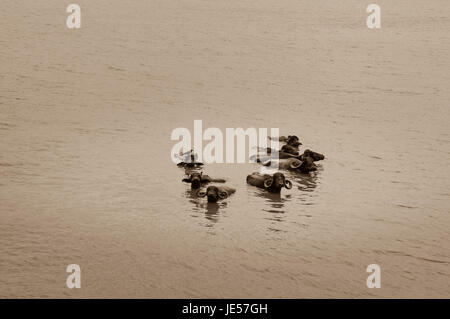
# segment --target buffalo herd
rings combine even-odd
[[[288,170],[304,174],[318,170],[315,162],[325,159],[324,155],[307,149],[302,153],[299,152],[299,148],[302,144],[297,136],[293,135],[286,136],[282,136],[278,138],[279,142],[284,143],[279,151],[277,163],[272,163],[273,154],[276,150],[269,148],[265,149],[265,152],[253,156],[252,160],[265,166],[274,166],[271,164],[278,164],[278,170]],[[186,177],[181,181],[191,184],[191,189],[196,191],[197,196],[202,197],[206,196],[209,203],[214,203],[227,198],[237,190],[227,186],[207,185],[210,183],[226,183],[225,179],[213,178],[198,171],[194,170],[202,167],[203,163],[197,161],[196,154],[192,151],[181,154],[187,159],[176,165],[186,169]],[[246,180],[249,185],[255,186],[266,190],[271,193],[280,193],[282,188],[291,189],[293,183],[288,180],[282,172],[278,171],[272,174],[264,174],[255,172],[247,176]],[[201,189],[207,187],[205,191]]]

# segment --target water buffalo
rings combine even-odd
[[[311,159],[314,161],[319,161],[324,159],[325,157],[324,155],[307,149],[308,150],[305,150],[303,154],[298,158],[301,160],[302,160],[307,157],[313,158]]]
[[[215,203],[219,200],[225,199],[229,197],[231,194],[235,193],[236,190],[233,188],[225,186],[208,186],[206,190],[206,191],[199,190],[198,189],[197,194],[199,197],[203,197],[207,196],[207,199],[209,203]]]
[[[273,152],[269,153],[266,153],[262,152],[255,155],[250,156],[249,159],[254,162],[259,163],[264,163],[271,160],[273,155]],[[278,158],[280,159],[299,158],[300,156],[301,155],[296,155],[280,151],[279,153],[278,151]]]
[[[285,178],[284,174],[278,172],[273,174],[272,176],[268,174],[263,174],[255,172],[247,176],[247,183],[251,185],[266,189],[267,190],[272,193],[280,193],[282,186],[288,189],[292,189],[292,183]]]
[[[299,154],[298,149],[298,145],[297,147],[287,144],[285,145],[283,145],[280,151],[284,153],[292,154],[293,155],[298,156]]]
[[[286,144],[291,146],[294,147],[298,148],[298,147],[303,144],[300,142],[298,137],[294,135],[290,136],[288,136],[288,138],[286,142]]]
[[[292,146],[297,147],[302,144],[297,136],[293,135],[288,135],[290,136],[282,136],[278,137],[278,141],[281,142],[288,144]],[[274,140],[277,138],[275,137],[269,137],[270,140]]]
[[[296,158],[282,159],[278,160],[278,165],[280,169],[284,169],[288,170],[299,171],[302,173],[308,173],[311,171],[316,171],[317,167],[311,157],[304,157],[302,161]],[[266,166],[271,166],[271,161],[269,161],[262,164]]]
[[[191,187],[192,189],[196,189],[200,188],[203,184],[206,184],[212,182],[223,183],[227,182],[223,179],[216,179],[212,178],[207,175],[203,175],[202,172],[193,172],[187,177],[189,178],[185,178],[181,181],[188,183],[191,183]]]

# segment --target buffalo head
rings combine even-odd
[[[312,158],[313,161],[319,161],[324,159],[325,157],[324,155],[307,149],[307,151],[306,149],[302,155],[302,157],[308,157]]]
[[[208,202],[212,203],[216,203],[219,199],[226,199],[229,195],[227,191],[219,189],[218,187],[214,186],[210,186],[206,189],[206,193],[205,191],[198,190],[197,194],[199,197],[203,197],[207,196]]]
[[[288,145],[298,148],[298,146],[302,145],[302,143],[300,142],[298,137],[294,135],[289,135],[287,139],[287,145]]]
[[[191,183],[191,188],[193,189],[197,189],[201,187],[202,179],[202,173],[196,172],[194,172],[190,174],[188,178],[183,179],[184,182]]]
[[[282,187],[286,187],[287,189],[291,189],[292,187],[292,183],[288,180],[285,178],[284,174],[278,172],[271,175],[273,176],[267,175],[267,176],[264,181],[264,187],[271,192],[275,193],[279,193],[280,192]]]

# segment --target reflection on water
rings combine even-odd
[[[259,197],[264,199],[266,203],[270,206],[269,209],[262,209],[265,211],[275,213],[282,213],[286,212],[284,210],[285,202],[290,200],[291,199],[291,195],[283,195],[280,193],[271,193],[267,191],[257,188],[259,189],[255,189],[255,196]]]
[[[188,198],[191,203],[197,203],[199,199],[198,194],[197,196],[198,189],[194,189],[190,188],[190,183],[189,186],[189,190],[188,188],[185,192],[185,197]]]
[[[195,172],[201,172],[203,168],[204,167],[193,166],[191,167],[179,167],[184,170],[185,175],[188,176],[192,173]]]
[[[224,210],[227,206],[227,199],[224,200],[217,203],[210,203],[204,198],[198,196],[197,193],[202,188],[198,189],[192,189],[190,188],[185,191],[184,195],[189,201],[189,202],[193,204],[192,211],[196,213],[204,213],[206,219],[215,223],[219,220],[219,216],[222,210]],[[209,228],[212,225],[208,225]]]
[[[306,192],[312,192],[317,186],[318,177],[319,171],[314,171],[316,172],[311,172],[307,174],[300,174],[302,173],[295,174],[291,174],[290,179],[295,182],[299,190]]]
[[[227,205],[227,203],[226,202],[212,203],[207,202],[205,203],[200,203],[201,208],[206,208],[205,215],[206,219],[216,223],[219,219],[219,210],[221,209],[225,209]]]

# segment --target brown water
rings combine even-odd
[[[450,7],[447,0],[418,0],[376,1],[382,7],[382,29],[368,30],[364,1],[239,0],[217,1],[78,1],[82,9],[82,29],[69,31],[65,26],[66,4],[59,1],[2,0],[0,16],[0,297],[437,297],[450,297],[450,175],[448,170],[450,149],[449,113],[450,91]],[[328,156],[310,177],[288,174],[295,186],[278,198],[246,185],[245,176],[259,168],[256,164],[208,165],[204,171],[214,177],[225,177],[238,192],[216,207],[190,196],[189,187],[181,182],[184,173],[170,161],[171,133],[175,127],[193,128],[193,120],[202,118],[204,127],[279,127],[282,134],[298,134],[305,146]],[[66,267],[73,262],[82,268],[82,289],[66,289]],[[366,288],[366,266],[375,262],[381,266],[382,289]]]

